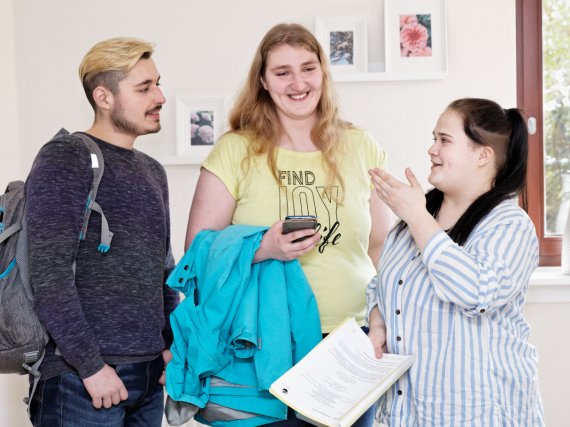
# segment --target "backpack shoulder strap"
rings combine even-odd
[[[101,239],[98,248],[100,252],[105,253],[109,251],[111,246],[111,242],[113,235],[109,228],[108,222],[100,205],[96,202],[96,198],[100,182],[104,172],[104,158],[100,148],[94,140],[86,134],[79,132],[73,132],[73,137],[79,138],[88,149],[91,157],[91,162],[93,174],[93,178],[90,190],[87,197],[85,215],[80,234],[80,240],[85,240],[91,212],[94,211],[101,215]],[[66,135],[70,135],[68,131],[62,128],[54,138]]]
[[[90,151],[91,156],[91,160],[93,172],[93,180],[91,188],[90,194],[89,194],[92,199],[96,198],[97,191],[104,172],[104,159],[101,150],[97,144],[90,137],[83,133],[75,132],[73,135],[80,138]]]
[[[104,172],[104,159],[101,150],[95,141],[86,134],[75,131],[72,135],[80,138],[89,150],[91,157],[91,161],[93,173],[93,179],[90,191],[88,195],[86,206],[86,212],[80,235],[81,240],[85,239],[87,232],[88,224],[91,212],[94,211],[101,215],[101,239],[98,250],[104,254],[110,250],[113,233],[109,230],[108,222],[101,207],[96,201],[98,188]]]

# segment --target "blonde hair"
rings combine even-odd
[[[124,77],[136,64],[141,59],[149,59],[154,51],[152,43],[133,38],[121,37],[117,37],[102,41],[94,45],[87,53],[84,57],[79,67],[79,75],[87,97],[94,110],[96,105],[93,98],[93,90],[99,86],[103,86],[108,89],[115,95],[118,90],[118,84]]]
[[[261,80],[266,71],[268,54],[274,49],[283,45],[299,47],[317,55],[322,71],[323,77],[321,98],[317,106],[318,120],[311,132],[312,141],[322,153],[325,167],[328,173],[328,185],[337,179],[344,190],[344,185],[336,159],[341,148],[343,130],[351,128],[351,124],[342,120],[339,116],[330,70],[322,47],[310,31],[301,25],[283,23],[275,26],[264,36],[256,52],[245,83],[229,115],[230,130],[248,136],[252,142],[249,146],[247,158],[245,160],[247,168],[253,156],[267,153],[269,167],[278,183],[279,179],[276,163],[278,141],[281,131],[275,105],[268,92],[264,89]]]

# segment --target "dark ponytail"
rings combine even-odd
[[[493,149],[496,161],[497,171],[492,188],[474,201],[448,232],[451,239],[461,246],[466,242],[476,225],[497,206],[505,200],[515,197],[525,190],[526,182],[528,151],[528,132],[525,120],[521,111],[514,108],[503,110],[499,105],[492,101],[484,99],[467,98],[454,101],[448,106],[448,110],[454,110],[462,116],[464,123],[464,132],[476,145],[489,146]],[[443,200],[443,193],[439,190],[434,188],[426,193],[426,208],[431,215],[436,217],[441,207]],[[405,227],[405,223],[400,222],[398,233]]]

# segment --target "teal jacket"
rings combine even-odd
[[[221,231],[202,231],[195,237],[191,246],[167,280],[168,285],[184,294],[185,298],[173,312],[170,319],[174,337],[172,348],[173,358],[166,368],[166,389],[171,401],[202,408],[195,417],[198,421],[215,426],[231,426],[249,427],[286,419],[287,407],[268,392],[270,385],[315,346],[322,338],[316,301],[298,260],[286,262],[271,260],[251,264],[267,227],[232,225]],[[224,415],[215,414],[216,405],[245,412],[247,415],[224,411]]]

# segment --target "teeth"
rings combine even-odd
[[[296,100],[302,99],[307,96],[307,93],[302,93],[304,94],[296,95],[290,95],[291,97],[292,98]]]

